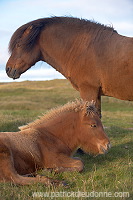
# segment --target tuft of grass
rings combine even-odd
[[[85,154],[81,155],[77,153],[74,155],[79,157],[83,160],[85,167],[83,173],[71,172],[66,172],[59,174],[43,170],[38,173],[60,180],[65,180],[68,184],[67,188],[62,186],[56,187],[53,186],[47,187],[41,184],[36,184],[29,186],[18,186],[8,183],[0,183],[0,199],[4,200],[33,199],[62,199],[58,197],[33,197],[34,192],[39,192],[44,195],[45,192],[58,194],[60,192],[76,192],[80,191],[85,193],[98,192],[105,192],[114,194],[116,192],[120,194],[123,192],[129,192],[130,197],[101,197],[102,200],[107,199],[113,200],[116,199],[129,200],[133,198],[132,176],[133,172],[133,165],[132,161],[133,157],[133,102],[123,101],[107,97],[102,97],[102,122],[105,128],[105,130],[110,139],[112,146],[108,154],[95,157]],[[70,83],[66,80],[54,80],[50,81],[31,81],[8,83],[0,83],[0,92],[1,96],[0,101],[0,131],[18,131],[18,127],[34,120],[43,113],[52,108],[66,103],[69,101],[79,97],[79,93],[73,89]],[[75,197],[71,195],[70,197],[65,196],[63,199],[89,199],[89,197],[82,197],[84,196]],[[95,197],[91,197],[91,199],[98,199]]]

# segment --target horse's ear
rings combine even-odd
[[[27,36],[31,31],[33,29],[33,25],[29,25],[31,26],[27,26],[29,27],[24,31],[23,36]]]

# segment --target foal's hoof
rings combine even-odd
[[[67,187],[69,185],[64,181],[53,180],[53,182],[52,180],[50,184],[56,186],[60,186]]]
[[[62,181],[62,186],[67,187],[70,185],[64,181]]]

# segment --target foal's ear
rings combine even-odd
[[[31,26],[27,26],[29,27],[24,31],[23,36],[27,36],[31,31],[33,29],[33,25],[29,25]]]
[[[86,108],[85,115],[88,115],[86,116],[91,115],[95,115],[97,112],[97,110],[95,106],[96,102],[95,103],[93,99],[91,102],[86,102]]]

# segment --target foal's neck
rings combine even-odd
[[[45,130],[46,128],[48,131],[59,139],[66,145],[70,148],[72,152],[76,150],[75,149],[79,148],[78,147],[78,136],[79,116],[78,112],[76,113],[75,111],[71,112],[67,111],[65,112],[60,114],[54,118],[53,119],[49,119],[46,123],[42,124],[40,127],[38,126],[41,132],[43,129],[43,125]]]

